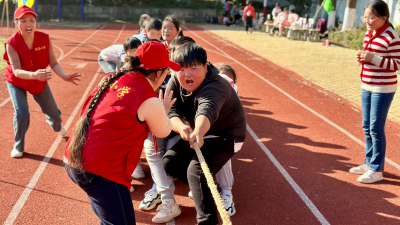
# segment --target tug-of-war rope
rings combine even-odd
[[[202,169],[207,181],[208,186],[210,189],[215,202],[218,210],[223,221],[223,225],[232,225],[232,222],[230,221],[230,217],[227,212],[225,208],[222,200],[215,184],[213,177],[207,164],[206,163],[201,151],[197,143],[195,141],[194,143],[194,147]]]

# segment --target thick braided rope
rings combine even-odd
[[[216,186],[212,175],[210,171],[208,166],[205,161],[201,151],[197,143],[195,141],[194,143],[195,151],[199,160],[202,169],[207,181],[208,186],[210,189],[215,202],[218,210],[223,221],[223,225],[232,225],[232,222],[230,221],[230,217],[227,212],[224,205]]]

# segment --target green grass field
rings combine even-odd
[[[6,40],[5,39],[1,39],[0,37],[0,55],[2,59],[3,56],[5,51],[4,46],[4,44]],[[0,70],[6,67],[7,65],[7,64],[4,60],[0,60]]]

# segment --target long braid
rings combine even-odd
[[[140,59],[136,56],[134,57],[127,57],[126,61],[128,66],[121,68],[118,72],[114,73],[105,79],[91,101],[88,107],[88,112],[80,118],[76,124],[74,134],[72,138],[68,149],[69,155],[68,168],[75,169],[84,174],[82,158],[82,150],[84,145],[86,141],[86,137],[90,124],[90,117],[102,95],[107,89],[113,81],[131,71],[140,64]]]

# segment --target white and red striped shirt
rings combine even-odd
[[[375,38],[365,51],[371,52],[375,54],[375,55],[370,63],[364,63],[362,70],[362,83],[361,85],[362,89],[372,92],[383,93],[391,93],[397,91],[397,78],[396,71],[400,69],[400,38],[398,33],[392,28],[388,27],[381,35]],[[369,41],[368,30],[364,38],[364,47]]]

